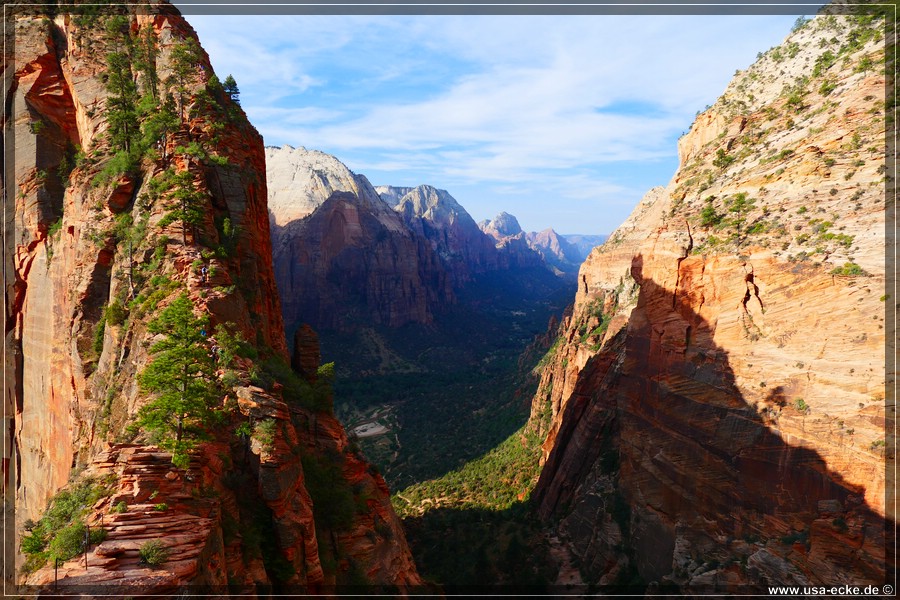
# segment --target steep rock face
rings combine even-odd
[[[895,521],[891,502],[885,503],[885,445],[895,416],[885,412],[884,331],[884,118],[881,109],[883,44],[874,26],[864,18],[819,16],[734,79],[721,99],[699,118],[678,145],[682,164],[669,186],[651,190],[624,224],[580,268],[573,315],[560,326],[561,337],[534,398],[530,425],[545,435],[544,468],[536,492],[541,515],[561,518],[559,531],[593,582],[626,582],[636,574],[647,582],[672,583],[692,590],[729,591],[740,585],[838,583],[848,576],[858,581],[883,582],[886,571],[885,519]]]
[[[459,286],[470,280],[471,275],[499,269],[499,254],[492,240],[485,235],[466,211],[447,191],[423,185],[410,189],[403,194],[394,207],[410,230],[429,241],[450,272],[454,285]],[[383,198],[389,198],[388,192],[398,193],[401,188],[376,188]]]
[[[398,214],[378,199],[368,204],[352,193],[335,192],[312,214],[281,229],[274,250],[276,274],[282,296],[284,315],[288,323],[307,322],[316,327],[332,329],[349,329],[372,322],[395,327],[408,323],[430,323],[438,306],[453,301],[452,289],[439,259],[424,239],[414,236],[403,224]]]
[[[583,258],[578,248],[563,237],[556,233],[551,227],[540,232],[530,232],[526,234],[526,239],[530,248],[538,252],[548,265],[562,272],[576,272]]]
[[[532,249],[529,243],[527,235],[521,228],[516,218],[506,212],[502,212],[492,220],[486,220],[479,223],[479,227],[484,233],[493,238],[501,256],[501,263],[507,268],[525,268],[541,266],[543,262],[541,254]]]
[[[275,187],[270,196],[272,216],[277,223],[273,229],[273,255],[285,319],[289,326],[305,322],[319,328],[348,330],[370,322],[394,326],[410,323],[430,323],[439,305],[452,302],[453,296],[448,276],[436,254],[425,239],[414,235],[363,176],[354,174],[334,157],[320,152],[288,147],[278,149],[268,148],[268,176]]]
[[[416,187],[390,186],[379,185],[374,188],[384,202],[393,207],[400,203],[400,202],[405,195],[413,191]]]
[[[374,581],[400,585],[419,582],[396,519],[386,510],[387,492],[377,476],[357,474],[363,463],[347,450],[344,434],[325,408],[305,409],[284,398],[276,381],[265,390],[250,385],[259,365],[242,358],[233,369],[237,382],[224,400],[231,409],[213,444],[202,448],[186,471],[172,468],[171,456],[146,445],[120,443],[135,436],[124,429],[147,399],[136,378],[151,359],[150,348],[159,337],[148,331],[148,322],[176,295],[186,292],[198,314],[207,314],[213,330],[228,322],[265,360],[285,362],[288,358],[271,257],[262,139],[215,83],[203,50],[181,84],[173,84],[174,51],[197,36],[172,7],[161,3],[152,14],[125,14],[122,28],[105,29],[110,17],[14,15],[15,56],[4,56],[3,68],[10,99],[2,121],[9,139],[15,139],[15,182],[15,206],[7,205],[7,236],[14,248],[7,256],[6,369],[13,374],[4,401],[16,414],[10,431],[14,457],[4,464],[4,485],[15,489],[17,533],[27,519],[37,519],[76,465],[86,473],[114,474],[114,497],[128,505],[146,503],[153,488],[172,499],[171,521],[142,506],[113,519],[110,503],[93,507],[88,518],[109,527],[109,544],[94,549],[89,571],[78,574],[74,559],[68,583],[102,590],[125,573],[127,584],[165,592],[193,585],[295,585],[307,590],[342,581],[340,573],[354,565]],[[131,171],[104,178],[103,171],[118,148],[109,148],[105,58],[128,33],[146,32],[157,48],[153,69],[163,90],[177,91],[180,124],[159,136]],[[352,479],[373,503],[353,517],[352,531],[379,545],[379,553],[335,532],[343,562],[323,570],[314,520],[329,507],[316,507],[306,489],[301,460],[306,447],[313,458],[330,453]],[[160,536],[169,520],[176,550],[171,564],[150,574],[136,563],[137,543]],[[234,426],[248,418],[282,421],[271,448],[249,448],[235,436]],[[223,528],[261,525],[270,533],[262,558],[239,536],[221,544]],[[197,222],[188,227],[171,218],[176,193],[189,191],[199,204]],[[387,524],[382,534],[364,529],[374,513]],[[46,583],[52,575],[45,570],[30,575],[29,583]],[[148,69],[131,75],[147,94]],[[229,487],[229,473],[243,482],[240,495]],[[184,500],[204,491],[211,495],[204,503]],[[183,182],[175,190],[167,182],[177,174]],[[308,421],[328,423],[324,429],[309,428]],[[234,504],[239,502],[259,508],[257,513]]]
[[[273,224],[282,227],[291,222],[309,215],[336,191],[349,192],[368,201],[379,197],[364,176],[355,174],[333,156],[316,150],[308,150],[302,147],[296,148],[286,145],[280,148],[266,147],[265,152],[269,211]]]
[[[504,238],[517,235],[524,232],[523,231],[516,217],[504,211],[498,214],[494,219],[482,221],[479,225],[484,232],[494,238],[495,240],[500,241]]]

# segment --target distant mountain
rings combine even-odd
[[[504,211],[491,220],[485,220],[479,223],[480,229],[494,240],[497,248],[504,257],[504,261],[512,268],[528,268],[540,265],[546,265],[540,253],[532,249],[529,244],[525,233],[514,216]]]
[[[430,323],[439,307],[453,302],[452,287],[442,261],[429,243],[408,228],[400,215],[384,202],[364,176],[355,174],[335,157],[316,151],[286,146],[266,149],[274,266],[286,325],[289,332],[303,322],[324,329],[351,330],[361,325],[379,324],[396,327],[409,323]]]
[[[479,227],[487,234],[499,241],[505,238],[515,236],[523,232],[515,216],[505,212],[501,212],[492,220],[485,220],[479,223]]]
[[[415,189],[414,187],[398,187],[387,185],[377,186],[375,188],[381,198],[392,207],[400,203],[403,197]]]
[[[510,256],[510,260],[523,266],[531,264],[538,259],[559,274],[576,272],[583,259],[578,249],[550,228],[539,232],[524,232],[515,216],[502,211],[493,220],[483,220],[478,226],[497,243],[497,247],[502,249]]]
[[[447,191],[424,185],[414,188],[397,188],[386,186],[376,188],[383,200],[389,201],[403,194],[397,201],[394,209],[413,232],[427,239],[446,265],[457,287],[470,280],[472,275],[501,268],[502,262],[494,241],[483,233],[469,214]]]
[[[540,232],[531,232],[526,234],[526,239],[530,247],[539,253],[547,264],[564,272],[576,272],[584,258],[578,248],[556,232],[551,227]]]
[[[280,148],[269,146],[265,147],[266,171],[270,220],[273,224],[281,226],[310,214],[323,203],[334,191],[347,191],[366,201],[372,202],[380,198],[366,178],[355,174],[335,157],[317,150],[308,150],[303,147],[295,148],[289,145],[285,145]]]
[[[609,235],[595,235],[573,234],[560,234],[562,238],[566,239],[569,243],[575,246],[578,252],[580,258],[579,262],[584,260],[590,254],[594,247],[601,245],[608,239]]]

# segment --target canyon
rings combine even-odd
[[[2,123],[14,155],[6,212],[6,309],[3,480],[7,555],[16,561],[4,576],[24,594],[251,596],[355,592],[689,594],[765,593],[770,585],[879,585],[892,581],[896,514],[893,380],[884,359],[894,342],[893,266],[885,259],[894,190],[886,136],[895,126],[895,106],[884,96],[895,68],[883,17],[834,9],[797,23],[784,43],[758,55],[678,141],[679,166],[668,185],[651,189],[609,238],[525,231],[508,212],[478,224],[446,189],[374,185],[329,154],[300,147],[267,147],[234,96],[224,89],[189,23],[165,1],[150,10],[77,8],[70,13],[16,11],[2,68],[8,99]],[[184,449],[182,432],[136,425],[159,398],[146,375],[177,343],[172,314],[186,302],[203,351],[191,369],[215,395],[201,432]],[[123,106],[139,129],[121,125]]]
[[[824,13],[798,26],[782,45],[764,52],[750,68],[737,74],[721,97],[699,116],[679,144],[680,167],[668,186],[648,191],[630,217],[581,265],[573,313],[562,322],[533,403],[529,427],[541,435],[543,467],[533,495],[539,515],[559,522],[555,530],[589,583],[709,592],[764,591],[766,585],[815,585],[845,581],[882,583],[894,564],[891,535],[896,520],[894,491],[884,474],[894,458],[889,437],[895,422],[894,404],[885,404],[886,313],[897,303],[885,289],[885,193],[894,180],[885,177],[885,131],[894,116],[884,105],[885,73],[879,66],[885,61],[882,25],[875,17]]]
[[[364,175],[356,174],[335,157],[319,151],[285,146],[266,149],[273,258],[287,332],[310,325],[322,339],[324,361],[335,361],[336,411],[351,431],[361,432],[357,441],[395,487],[441,472],[490,448],[512,430],[511,415],[522,422],[527,415],[527,404],[505,390],[492,389],[488,381],[503,381],[503,388],[519,388],[518,356],[574,291],[574,275],[553,268],[578,252],[550,230],[541,236],[549,260],[529,244],[521,229],[502,240],[484,232],[452,194],[426,184],[414,187],[372,186]],[[553,252],[569,251],[569,257],[557,260]],[[479,414],[486,414],[494,425],[486,426]]]
[[[496,221],[510,220],[516,230],[499,235],[496,228],[478,224],[450,193],[425,184],[416,187],[372,186],[364,175],[355,174],[337,158],[319,151],[288,146],[266,149],[268,200],[272,227],[273,259],[288,332],[303,322],[322,330],[351,331],[374,324],[396,329],[408,324],[432,324],[436,316],[458,302],[460,293],[478,279],[491,278],[495,273],[565,266],[570,273],[580,260],[577,249],[551,230],[530,234],[523,233],[514,217],[504,213]]]
[[[301,376],[291,370],[273,267],[262,139],[216,77],[190,25],[167,3],[148,13],[86,7],[64,14],[18,11],[13,18],[14,55],[4,55],[3,67],[9,102],[4,114],[5,135],[15,141],[15,180],[5,182],[15,200],[6,204],[7,241],[5,360],[10,377],[5,392],[4,492],[8,502],[15,499],[15,530],[23,546],[7,544],[25,590],[38,591],[52,585],[80,594],[184,593],[261,594],[280,591],[323,592],[337,585],[381,585],[398,590],[421,584],[382,477],[355,451],[332,411],[328,371],[309,373],[309,357],[319,356],[314,337],[303,335],[294,355],[307,371]],[[218,340],[238,340],[236,355],[220,359],[212,385],[222,393],[210,408],[217,420],[184,465],[174,466],[171,442],[127,426],[149,400],[141,374],[160,359],[160,320],[180,297]],[[66,541],[86,528],[99,536],[84,555]],[[140,131],[117,120],[122,111],[140,111]]]

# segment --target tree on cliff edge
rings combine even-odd
[[[230,73],[226,78],[223,84],[223,91],[228,95],[231,100],[237,104],[240,104],[239,96],[240,94],[239,89],[233,76]]]
[[[155,398],[139,410],[132,429],[144,429],[160,440],[160,446],[173,452],[173,463],[181,468],[188,465],[188,452],[196,442],[207,438],[207,430],[222,414],[216,410],[220,396],[215,362],[210,352],[204,334],[208,324],[208,317],[195,317],[191,300],[183,293],[149,324],[148,330],[153,333],[166,333],[167,337],[151,346],[152,360],[139,376],[138,381],[142,392],[155,394]]]
[[[168,180],[166,183],[172,191],[172,197],[174,201],[158,225],[164,227],[176,221],[180,222],[182,233],[182,244],[187,244],[187,232],[189,227],[196,242],[196,228],[203,222],[204,216],[203,212],[205,197],[202,192],[198,190],[194,183],[192,173],[188,171],[181,172],[167,175]]]

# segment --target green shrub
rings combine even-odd
[[[27,556],[24,571],[32,572],[40,568],[49,559],[67,560],[80,554],[83,550],[86,527],[83,521],[83,516],[100,498],[110,494],[109,489],[91,479],[87,479],[59,492],[51,501],[48,509],[38,522],[29,524],[30,533],[22,539],[20,548]],[[100,528],[90,529],[90,544],[98,543],[105,539],[106,531]]]
[[[157,511],[163,512],[169,509],[167,503],[159,503],[154,505],[153,509]]]
[[[123,513],[127,511],[127,504],[123,501],[121,501],[112,507],[111,512],[118,513]]]
[[[107,323],[116,326],[123,324],[127,315],[124,307],[117,297],[116,299],[105,308],[105,319]]]
[[[823,74],[835,64],[837,58],[829,49],[816,59],[814,68],[812,73],[813,77],[817,77]]]
[[[106,321],[106,315],[104,314],[95,327],[92,345],[93,351],[98,354],[102,351],[104,342]]]
[[[58,233],[61,230],[63,218],[60,217],[50,225],[48,229],[48,237],[51,237]]]
[[[754,234],[763,233],[768,230],[768,224],[764,221],[758,221],[746,229],[745,232],[750,235]]]
[[[274,448],[275,436],[277,421],[274,419],[265,419],[255,424],[253,432],[253,438],[257,440],[266,452],[271,452]]]
[[[139,162],[139,156],[134,151],[130,152],[122,150],[117,153],[110,159],[99,173],[92,179],[91,184],[94,187],[100,187],[108,185],[123,175],[131,173],[135,171]]]
[[[754,208],[756,199],[748,199],[745,193],[742,192],[737,194],[733,197],[725,201],[729,211],[730,212],[741,214],[745,214]]]
[[[713,165],[719,168],[724,168],[728,166],[733,163],[736,159],[735,157],[727,154],[724,149],[719,148],[716,153],[716,157],[713,161]]]
[[[36,554],[44,551],[47,544],[46,540],[37,533],[33,532],[22,538],[20,545],[21,551],[26,554]]]
[[[803,16],[799,16],[796,20],[791,30],[792,34],[798,31],[807,25],[811,20]]]
[[[535,368],[537,370],[541,369],[548,364],[553,361],[556,353],[563,342],[563,337],[559,336],[554,342],[545,354],[539,361]]]
[[[50,558],[65,561],[75,557],[83,552],[85,545],[85,539],[86,529],[84,523],[79,519],[67,526],[60,529],[50,542],[48,548]]]
[[[819,89],[819,93],[824,96],[830,95],[837,87],[837,83],[833,80],[828,79],[828,80],[823,81]]]
[[[705,227],[712,227],[718,225],[723,220],[723,215],[718,213],[713,205],[709,203],[701,212],[701,225]]]
[[[162,564],[166,562],[169,555],[169,551],[159,539],[154,540],[149,540],[142,545],[139,550],[139,555],[142,563],[154,566]]]
[[[830,274],[840,276],[852,277],[857,276],[868,276],[869,274],[858,264],[851,262],[846,262],[843,266],[832,269]]]

